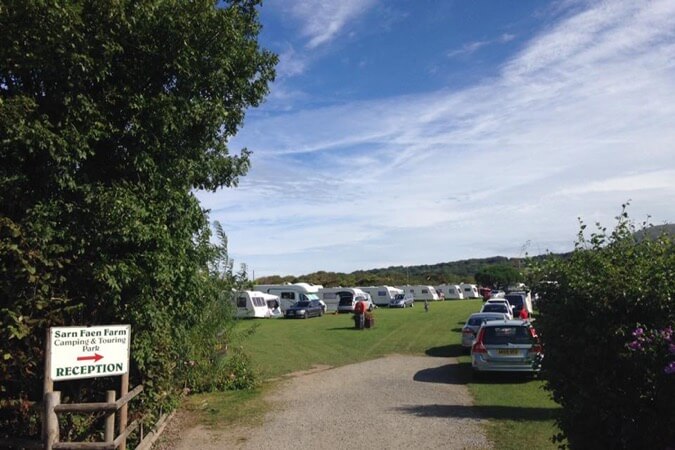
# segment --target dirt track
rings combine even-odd
[[[481,421],[471,407],[471,399],[465,385],[460,383],[457,376],[456,359],[421,356],[392,355],[384,358],[303,375],[280,382],[278,387],[268,398],[274,406],[264,419],[259,428],[242,428],[215,430],[198,427],[182,431],[180,440],[172,445],[175,450],[220,449],[437,449],[481,449],[492,448],[480,426]]]

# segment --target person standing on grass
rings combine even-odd
[[[365,318],[366,304],[363,300],[359,300],[356,304],[354,308],[354,313],[356,316],[357,321],[359,330],[360,329],[364,329],[365,325]]]
[[[425,312],[428,312],[429,310],[429,304],[427,299],[425,299],[424,302],[424,306]]]

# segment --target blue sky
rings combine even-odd
[[[399,265],[416,265],[499,255],[510,257],[572,250],[579,218],[612,227],[623,203],[631,199],[629,213],[635,221],[675,222],[675,0],[634,1],[420,0],[267,0],[261,9],[262,45],[280,55],[277,78],[264,105],[248,112],[243,128],[230,142],[233,154],[246,147],[253,152],[251,170],[237,188],[197,194],[203,206],[224,226],[235,263],[247,263],[250,275],[300,275],[320,270],[346,272]]]

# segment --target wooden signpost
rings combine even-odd
[[[88,327],[53,327],[47,330],[44,384],[44,401],[43,440],[45,449],[72,448],[94,448],[125,449],[125,438],[139,425],[135,420],[127,429],[127,403],[142,391],[144,387],[138,386],[129,393],[129,368],[131,325],[105,325]],[[115,400],[115,391],[107,391],[106,403],[70,404],[60,404],[60,392],[53,392],[53,382],[58,381],[100,377],[104,376],[121,376],[120,398]],[[57,414],[67,412],[95,412],[106,411],[105,443],[60,443]],[[119,436],[115,438],[115,414],[119,409]]]

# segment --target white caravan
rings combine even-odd
[[[388,306],[391,301],[395,299],[397,295],[400,295],[400,298],[403,298],[404,290],[393,287],[384,285],[385,286],[380,286],[358,287],[360,289],[369,294],[370,294],[372,301],[375,305],[382,306]]]
[[[443,284],[436,287],[437,292],[440,294],[442,293],[445,299],[463,299],[464,297],[462,291],[458,285],[447,284]]]
[[[282,315],[280,308],[280,304],[278,296],[257,291],[239,291],[234,293],[233,300],[236,310],[236,318],[260,318],[281,317]]]
[[[439,300],[440,298],[436,290],[433,286],[423,285],[405,285],[401,286],[397,286],[397,288],[402,289],[406,295],[411,294],[415,300]]]
[[[313,285],[306,283],[297,283],[293,284],[277,284],[257,285],[253,286],[255,290],[279,296],[281,312],[285,312],[287,308],[293,305],[300,300],[319,300],[318,292],[322,285]],[[322,302],[325,312],[326,306]]]
[[[341,312],[352,312],[357,302],[361,300],[367,302],[367,310],[372,310],[373,304],[369,294],[358,288],[351,288],[335,287],[333,288],[323,288],[319,289],[319,297],[326,305],[326,310],[332,312],[336,311]]]
[[[462,283],[460,286],[461,291],[463,292],[464,298],[480,298],[482,297],[479,292],[477,286],[473,284]]]

